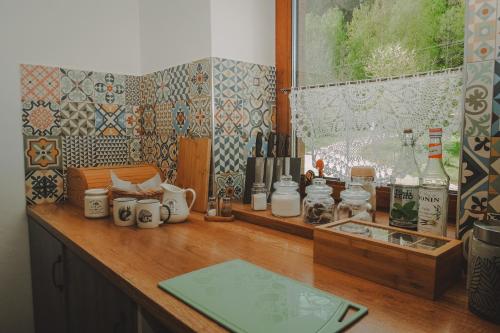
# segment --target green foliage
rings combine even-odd
[[[390,76],[459,66],[463,63],[464,0],[314,0],[308,0],[305,28],[306,52],[304,63],[309,65],[307,72],[312,74],[330,75],[330,81],[357,80],[383,76]],[[330,68],[315,68],[310,63],[322,63]],[[396,64],[390,65],[388,57],[397,56],[393,59]],[[328,38],[329,49],[325,45],[324,38]],[[398,52],[402,52],[403,59],[397,58]],[[377,59],[377,64],[372,63]]]
[[[390,213],[391,217],[395,219],[401,219],[408,222],[416,219],[418,215],[418,211],[415,208],[416,202],[414,201],[410,201],[402,205],[399,203],[394,203],[393,207]]]

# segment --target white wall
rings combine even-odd
[[[25,214],[23,158],[22,150],[20,87],[19,78],[19,63],[26,63],[64,66],[72,68],[128,73],[140,73],[139,28],[139,14],[137,0],[0,0],[0,141],[2,145],[0,163],[0,332],[28,333],[33,331],[31,290],[27,226]]]
[[[212,56],[237,60],[266,65],[275,65],[275,0],[210,0],[211,4],[211,52]]]
[[[148,73],[197,60],[210,56],[210,0],[139,0],[140,5],[141,45],[141,68],[143,73]]]

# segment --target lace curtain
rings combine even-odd
[[[458,136],[460,132],[462,105],[463,72],[461,68],[438,73],[431,72],[407,77],[351,82],[322,87],[309,87],[293,89],[289,95],[292,112],[292,123],[297,135],[312,152],[313,162],[321,158],[325,163],[325,174],[345,180],[349,178],[349,171],[352,166],[362,165],[375,167],[377,171],[377,179],[380,184],[388,182],[396,153],[400,148],[403,128],[412,128],[417,141],[417,159],[424,164],[426,157],[425,144],[427,140],[427,131],[429,127],[444,127],[444,142],[452,136]]]

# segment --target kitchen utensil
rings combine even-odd
[[[196,200],[196,191],[190,188],[186,189],[180,188],[174,185],[164,183],[160,185],[164,192],[162,201],[165,206],[169,207],[170,213],[170,217],[167,223],[177,223],[184,222],[189,215],[191,209]],[[189,191],[192,195],[191,204],[188,206],[186,198],[186,195]]]
[[[161,204],[159,200],[153,199],[145,199],[143,200],[139,200],[136,205],[136,221],[139,228],[153,228],[157,227],[170,219],[170,210],[168,206]]]
[[[136,224],[136,209],[137,199],[133,198],[128,198],[124,197],[122,198],[117,198],[113,200],[113,216],[114,224],[121,226],[128,226]]]
[[[179,142],[179,151],[177,159],[177,174],[175,184],[181,188],[192,188],[196,193],[198,198],[194,202],[192,209],[195,211],[205,213],[207,209],[209,190],[209,185],[211,153],[211,140],[207,138],[198,138],[194,139],[190,138],[180,137]]]
[[[290,333],[318,332],[340,332],[363,317],[368,311],[365,307],[259,267],[242,260],[233,260],[178,276],[159,283],[161,288],[219,323],[233,332],[257,332]]]

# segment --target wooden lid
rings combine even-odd
[[[351,168],[351,177],[372,177],[374,178],[376,174],[375,171],[376,170],[372,167],[356,166]]]

